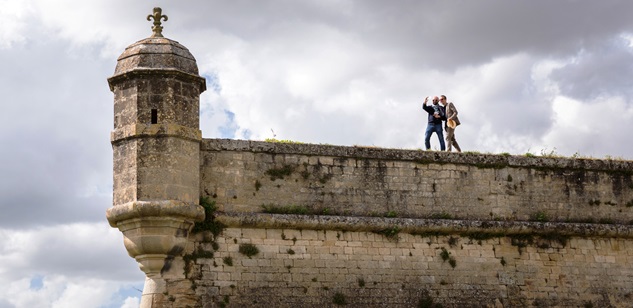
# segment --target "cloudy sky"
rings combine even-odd
[[[107,226],[105,211],[112,203],[112,153],[108,135],[112,129],[113,96],[105,80],[113,73],[117,58],[125,47],[152,34],[146,18],[154,6],[161,6],[168,17],[163,34],[187,46],[196,58],[209,89],[201,97],[201,126],[204,137],[263,140],[272,137],[312,143],[422,149],[426,116],[420,107],[425,96],[444,94],[457,105],[462,123],[455,134],[463,150],[490,153],[579,155],[583,157],[633,159],[633,25],[631,1],[533,0],[424,1],[340,0],[133,1],[121,0],[0,0],[0,283],[0,307],[137,307],[145,277],[126,253],[120,232]],[[432,148],[439,148],[434,136]]]

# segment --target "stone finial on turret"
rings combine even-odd
[[[147,20],[150,21],[153,19],[153,24],[152,29],[153,33],[151,37],[163,37],[162,32],[163,27],[162,27],[161,23],[161,19],[165,21],[169,20],[167,15],[162,15],[162,9],[159,7],[155,7],[153,10],[153,14],[151,14],[147,16]]]

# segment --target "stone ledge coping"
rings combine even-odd
[[[193,221],[202,221],[206,215],[202,206],[175,200],[161,200],[159,201],[135,201],[113,206],[106,211],[106,216],[111,227],[115,227],[119,224],[129,220],[153,217],[166,218],[178,218]]]
[[[111,91],[114,91],[114,84],[139,77],[145,78],[148,77],[159,77],[164,78],[168,76],[180,79],[189,82],[194,82],[199,84],[201,93],[206,90],[206,79],[198,75],[196,75],[173,68],[160,68],[138,67],[131,70],[117,73],[107,79]]]
[[[257,153],[286,154],[296,154],[310,156],[327,156],[347,158],[362,158],[399,161],[412,161],[421,163],[458,164],[473,165],[484,168],[500,168],[509,167],[542,169],[540,170],[557,169],[565,175],[574,175],[575,171],[602,171],[633,176],[633,161],[623,160],[611,160],[553,157],[531,157],[515,155],[444,152],[355,146],[342,146],[311,144],[300,144],[228,139],[202,139],[201,151],[245,151]]]
[[[471,234],[526,235],[545,235],[554,234],[567,236],[588,237],[633,238],[633,225],[611,224],[571,223],[547,222],[459,220],[396,218],[307,215],[252,213],[231,213],[217,212],[215,219],[220,222],[230,227],[241,227],[285,229],[330,230],[366,232],[376,232],[396,228],[401,232],[412,234]]]
[[[202,134],[200,130],[198,129],[182,126],[182,125],[166,123],[162,124],[146,124],[136,123],[134,124],[126,125],[111,132],[111,143],[114,144],[124,140],[145,137],[176,137],[196,142],[200,142]]]

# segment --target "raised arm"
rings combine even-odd
[[[434,113],[434,109],[431,107],[427,105],[428,100],[428,96],[427,96],[424,101],[423,106],[423,111],[424,109],[427,113],[432,114]]]

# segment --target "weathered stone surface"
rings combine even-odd
[[[230,227],[250,227],[268,229],[322,230],[378,232],[391,228],[397,228],[399,232],[414,234],[461,235],[494,235],[498,236],[515,235],[548,235],[572,236],[618,238],[633,238],[633,225],[613,224],[530,222],[531,221],[488,221],[466,220],[397,218],[373,217],[302,215],[251,213],[220,213],[216,214],[216,220]]]
[[[191,303],[191,294],[168,295],[166,287],[181,289],[184,276],[182,255],[187,250],[189,233],[195,221],[204,220],[204,209],[198,205],[200,194],[200,163],[199,96],[205,89],[205,79],[199,76],[195,60],[186,48],[174,41],[160,37],[152,37],[130,45],[119,58],[114,76],[107,80],[114,95],[114,129],[111,135],[114,156],[113,207],[106,212],[110,225],[119,228],[123,234],[125,247],[130,255],[135,258],[147,278],[141,302],[141,307],[168,307],[177,298],[180,303]],[[190,280],[185,280],[186,285],[190,284]]]
[[[255,141],[208,139],[201,144],[202,173],[201,188],[203,195],[214,196],[221,210],[228,212],[262,212],[262,205],[289,206],[303,206],[315,212],[324,211],[334,214],[357,216],[384,216],[388,213],[402,217],[418,218],[447,217],[458,219],[487,221],[496,220],[525,221],[536,219],[561,222],[611,222],[628,223],[633,220],[633,162],[627,161],[597,160],[431,152],[422,151],[319,145],[266,143]],[[285,168],[288,173],[277,177],[269,175]]]
[[[119,56],[115,71],[115,75],[124,73],[139,68],[170,69],[176,69],[189,74],[198,75],[198,68],[195,59],[187,48],[175,41],[162,37],[151,37],[139,41],[127,47],[125,51]]]
[[[252,229],[248,227],[230,227],[216,240],[217,251],[201,242],[196,243],[197,251],[213,251],[213,257],[193,259],[188,277],[197,287],[198,303],[211,303],[216,307],[224,304],[254,307],[270,306],[281,307],[304,307],[333,306],[335,293],[341,294],[350,307],[417,307],[420,302],[441,304],[445,307],[468,307],[581,306],[585,305],[623,307],[628,306],[633,276],[629,264],[633,259],[629,252],[633,245],[631,239],[615,238],[570,237],[564,242],[557,238],[535,236],[530,240],[503,236],[481,239],[458,235],[415,235],[400,233],[396,239],[375,233],[356,231],[277,229]],[[253,244],[261,251],[250,258],[238,252],[240,244]],[[176,301],[173,307],[186,307]],[[225,261],[228,257],[232,260],[229,266]]]

